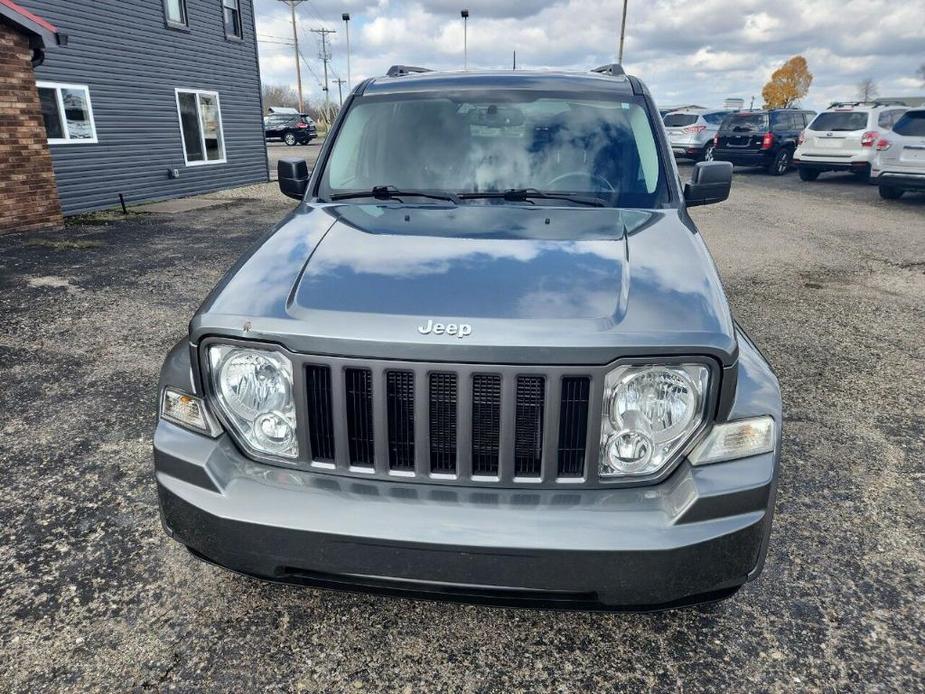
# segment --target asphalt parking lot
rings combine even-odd
[[[233,192],[218,206],[180,215],[98,215],[70,225],[66,232],[0,236],[0,690],[11,691],[112,689],[509,692],[514,691],[925,691],[925,398],[925,194],[888,202],[849,176],[827,176],[814,183],[744,171],[737,173],[729,202],[693,211],[720,269],[735,313],[779,373],[785,400],[784,461],[769,557],[763,576],[723,604],[658,614],[555,613],[409,601],[264,584],[199,563],[161,532],[152,477],[151,448],[160,364],[201,300],[237,257],[293,204],[264,185]]]

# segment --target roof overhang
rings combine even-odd
[[[59,35],[57,28],[49,22],[19,5],[11,0],[0,0],[0,22],[12,27],[29,37],[30,45],[34,52],[33,65],[39,65],[44,58],[44,52],[47,47],[62,43],[63,35]]]

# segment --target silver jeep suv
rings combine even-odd
[[[154,438],[155,471],[164,529],[197,557],[264,580],[503,604],[642,609],[724,598],[760,573],[766,555],[779,468],[781,401],[778,383],[765,359],[733,319],[718,273],[687,208],[722,201],[730,194],[731,163],[701,162],[682,186],[653,100],[642,82],[612,65],[589,73],[534,72],[436,73],[400,67],[357,86],[336,121],[312,174],[300,158],[279,162],[279,186],[299,205],[232,268],[193,317],[188,335],[168,356],[162,371],[160,415]]]

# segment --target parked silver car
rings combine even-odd
[[[725,110],[691,109],[684,109],[666,114],[663,120],[669,136],[670,145],[675,156],[679,158],[688,158],[696,160],[711,161],[714,146],[713,139],[723,120],[731,111]]]

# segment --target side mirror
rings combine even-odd
[[[283,158],[278,163],[278,183],[280,191],[287,196],[301,201],[307,191],[310,175],[307,162],[303,159],[295,158]]]
[[[719,203],[729,198],[732,180],[733,166],[730,162],[723,162],[712,161],[696,163],[691,178],[685,186],[684,193],[685,200],[688,207]]]

